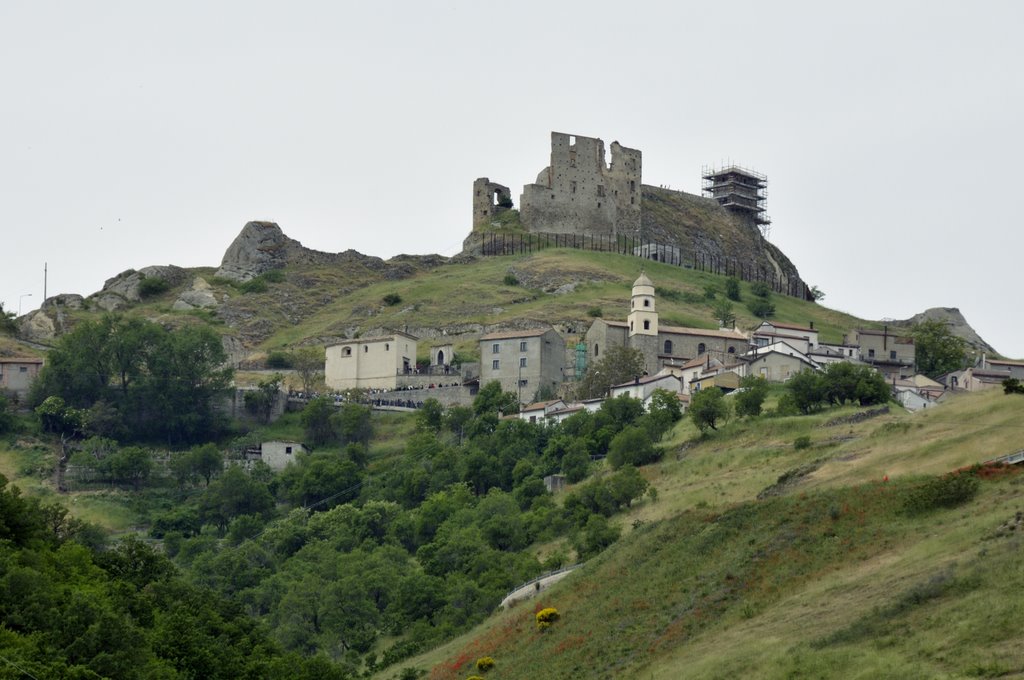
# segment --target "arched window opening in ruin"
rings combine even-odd
[[[697,351],[698,355],[703,355],[706,351],[706,345],[703,343],[699,343],[698,346]]]

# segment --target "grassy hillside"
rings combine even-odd
[[[565,334],[584,333],[597,312],[609,319],[625,319],[632,282],[644,269],[660,289],[673,295],[657,299],[663,324],[717,328],[706,288],[716,291],[719,299],[723,296],[725,277],[626,256],[564,249],[549,249],[535,254],[485,258],[451,263],[390,261],[384,268],[356,261],[350,266],[290,266],[261,286],[239,286],[215,277],[211,268],[191,270],[192,274],[207,281],[220,305],[216,310],[172,310],[173,303],[191,283],[182,284],[121,309],[124,313],[141,315],[169,326],[196,323],[210,324],[220,334],[235,338],[236,358],[309,344],[321,344],[382,328],[404,328],[423,337],[422,354],[426,358],[430,340],[446,331],[446,339],[455,341],[460,354],[476,355],[476,339],[482,331],[503,324],[535,322],[556,324]],[[777,320],[805,324],[813,321],[826,341],[838,341],[851,327],[876,325],[813,303],[773,294]],[[106,312],[87,302],[86,310],[62,310],[65,328],[80,319],[101,315]],[[750,328],[759,322],[741,302],[734,305],[739,327]],[[387,305],[384,297],[397,294],[401,301]],[[511,273],[519,285],[505,284],[506,275]],[[748,284],[742,285],[745,300],[751,297]]]
[[[1018,625],[1024,606],[1017,594],[1024,585],[1021,551],[1024,547],[1024,475],[1015,470],[982,479],[977,497],[960,507],[909,514],[904,504],[927,474],[941,473],[1019,449],[1024,441],[1024,400],[994,392],[961,396],[938,408],[913,415],[898,411],[853,423],[847,418],[854,410],[833,411],[809,417],[734,422],[713,437],[694,441],[689,424],[680,426],[665,462],[644,469],[645,476],[659,489],[657,502],[644,501],[621,520],[628,530],[621,541],[535,601],[495,615],[476,631],[402,666],[431,669],[430,678],[465,678],[476,658],[489,654],[498,662],[487,678],[586,677],[590,678],[769,677],[991,677],[1024,673]],[[543,634],[537,631],[532,615],[539,606],[558,608],[563,618]],[[812,446],[797,451],[792,442],[799,435],[810,435]],[[771,485],[778,494],[757,501],[758,493]]]

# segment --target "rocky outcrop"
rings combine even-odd
[[[193,278],[193,280],[190,288],[182,292],[172,306],[173,310],[186,311],[198,308],[205,309],[217,307],[218,303],[215,297],[211,285],[206,280],[200,277]]]
[[[274,269],[280,269],[290,265],[333,265],[342,266],[355,263],[381,273],[385,279],[395,280],[406,278],[425,268],[433,268],[446,263],[448,259],[439,255],[399,255],[387,261],[377,257],[368,256],[351,249],[340,253],[328,253],[305,248],[299,241],[289,238],[276,223],[254,221],[246,224],[224,254],[217,276],[239,281],[246,281]]]
[[[140,285],[143,280],[149,278],[154,278],[163,280],[171,287],[180,285],[186,281],[189,275],[185,269],[172,265],[164,266],[150,266],[137,270],[129,269],[106,281],[102,289],[92,297],[99,307],[107,311],[113,311],[127,304],[141,301]]]
[[[942,322],[948,327],[953,335],[963,338],[969,345],[980,352],[997,353],[995,349],[984,340],[969,324],[958,308],[949,308],[937,307],[928,309],[908,319],[894,322],[896,325],[907,328],[926,320],[933,320]]]

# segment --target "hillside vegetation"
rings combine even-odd
[[[914,511],[912,500],[929,478],[1021,448],[1024,400],[996,391],[959,397],[936,409],[912,415],[899,411],[857,421],[850,409],[811,416],[734,422],[712,437],[694,441],[686,424],[677,428],[678,447],[662,463],[642,469],[659,494],[621,517],[624,538],[536,600],[497,614],[474,632],[403,666],[431,669],[430,678],[463,678],[478,657],[491,656],[497,663],[487,678],[586,677],[594,678],[765,677],[992,677],[1024,673],[1018,624],[1024,603],[1016,594],[1024,584],[1021,552],[1024,547],[1024,478],[1017,470],[983,470],[976,497],[958,506]],[[533,614],[541,607],[556,607],[562,619],[539,633]],[[797,450],[792,444],[798,436],[810,436],[811,446]]]

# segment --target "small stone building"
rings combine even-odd
[[[38,375],[44,363],[43,359],[31,357],[1,357],[0,362],[0,394],[4,394],[21,399],[27,396],[32,383]]]

